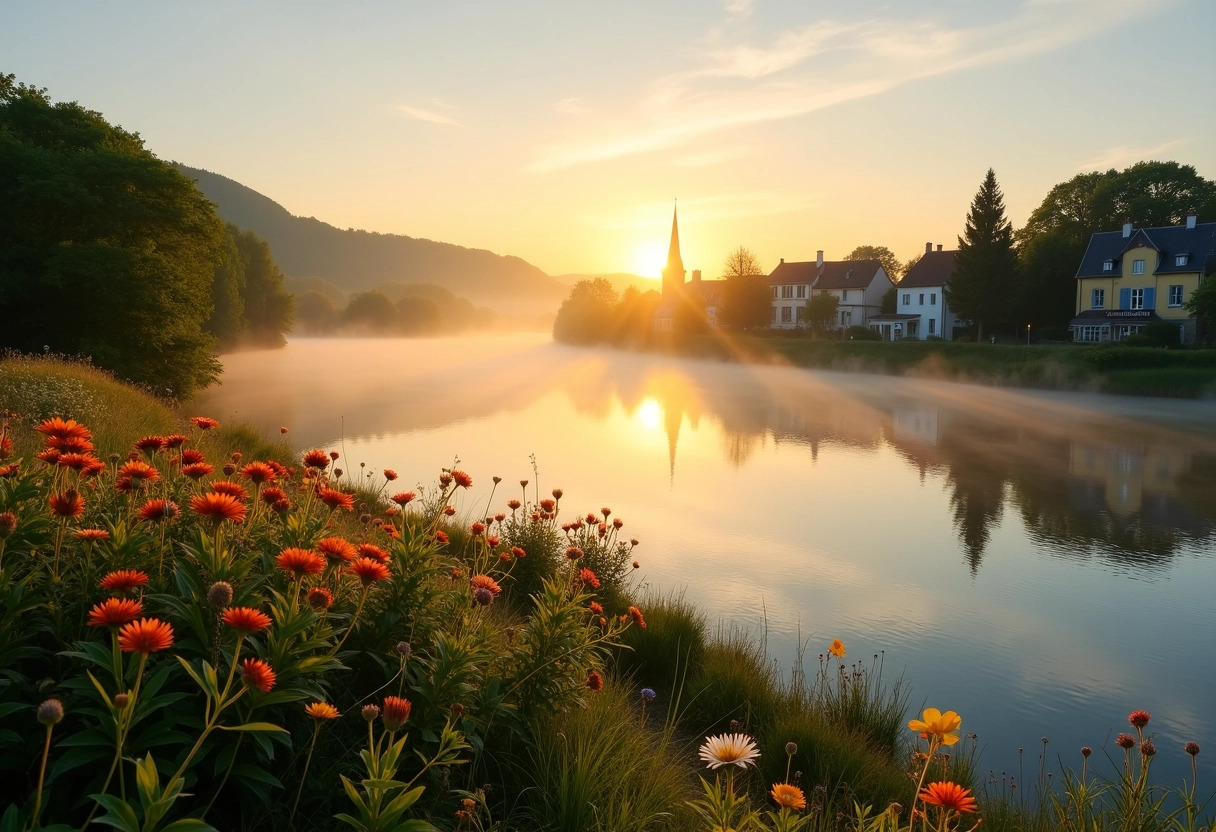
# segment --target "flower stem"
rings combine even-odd
[[[35,829],[40,827],[39,820],[41,809],[46,766],[50,747],[53,725],[49,723],[46,727],[44,746],[42,755],[34,810],[33,815],[33,823],[31,828]]]
[[[339,651],[353,630],[365,603],[368,593],[369,587],[365,586],[358,606],[343,637],[330,653],[331,656],[336,656]]]
[[[306,760],[291,812],[289,816],[288,826],[291,827],[306,780],[317,738],[320,731],[320,722],[316,721],[314,725],[314,730]]]

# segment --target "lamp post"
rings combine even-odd
[[[1026,326],[1027,346],[1030,345],[1031,325],[1029,322]]]

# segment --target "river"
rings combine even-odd
[[[1191,769],[1180,745],[1192,738],[1216,753],[1216,547],[1216,403],[1017,391],[935,381],[706,362],[558,346],[540,334],[433,339],[297,339],[282,349],[226,355],[223,382],[196,401],[197,413],[277,432],[282,424],[296,448],[338,449],[348,471],[398,470],[402,485],[427,484],[455,461],[475,479],[462,507],[470,517],[484,510],[493,476],[564,488],[563,506],[578,514],[608,506],[626,523],[622,533],[641,539],[639,577],[657,591],[680,590],[710,612],[711,621],[766,632],[770,654],[788,665],[803,638],[812,664],[834,637],[846,642],[849,660],[883,656],[887,680],[902,674],[912,692],[911,704],[958,710],[965,731],[979,734],[983,771],[1017,773],[1020,746],[1028,778],[1048,737],[1047,759],[1077,765],[1083,743],[1119,756],[1113,740],[1133,708],[1151,711],[1159,779],[1174,784]],[[1210,789],[1212,752],[1198,758]]]

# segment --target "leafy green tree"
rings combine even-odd
[[[1210,219],[1216,217],[1216,182],[1201,178],[1193,166],[1169,162],[1146,161],[1138,163],[1113,176],[1108,175],[1094,193],[1094,201],[1099,220],[1103,222],[1105,230],[1113,230],[1129,218],[1138,227],[1167,226],[1183,224],[1190,210],[1196,210],[1200,216]]]
[[[407,295],[398,301],[397,305],[399,326],[404,335],[425,335],[439,333],[443,328],[443,318],[439,304],[430,298],[416,295]]]
[[[917,254],[910,258],[901,265],[899,275],[899,280],[902,280],[923,257],[923,252]],[[891,280],[895,281],[896,279],[893,275]]]
[[[745,247],[741,246],[728,255],[724,264],[723,275],[725,282],[722,297],[722,322],[729,327],[740,329],[768,327],[772,317],[771,291],[759,261],[755,254]]]
[[[223,244],[217,253],[217,260],[211,290],[213,310],[205,329],[216,338],[220,349],[234,346],[238,343],[247,326],[245,315],[245,269],[235,238],[236,226],[228,225]]]
[[[1198,321],[1201,326],[1201,335],[1205,335],[1210,339],[1212,333],[1216,332],[1216,274],[1209,274],[1192,294],[1185,307]]]
[[[885,246],[862,245],[857,247],[842,259],[847,260],[878,260],[891,280],[896,281],[902,276],[901,263],[899,259],[892,250]]]
[[[314,290],[308,290],[296,295],[294,321],[296,327],[302,334],[317,335],[332,332],[338,325],[341,313],[336,304],[326,295]]]
[[[575,344],[596,344],[608,340],[613,330],[613,322],[618,302],[618,296],[610,281],[604,278],[582,279],[575,285],[557,313],[554,324],[554,338],[561,342]]]
[[[1076,272],[1083,253],[1063,231],[1055,230],[1033,236],[1018,248],[1019,268],[1018,293],[1019,324],[1030,323],[1037,329],[1041,327],[1063,327],[1074,316],[1076,300]]]
[[[806,311],[804,320],[808,328],[817,336],[825,335],[834,328],[837,318],[839,300],[836,295],[827,293],[818,293],[808,300],[805,306]]]
[[[217,378],[220,368],[212,352],[215,340],[204,328],[213,311],[212,285],[224,245],[224,227],[211,205],[187,178],[145,149],[139,136],[108,124],[102,116],[75,103],[52,103],[44,91],[16,83],[12,74],[0,77],[0,345],[27,351],[51,350],[89,356],[95,364],[161,392],[184,398]]]
[[[398,321],[397,309],[390,298],[382,292],[375,290],[354,293],[351,297],[343,316],[345,323],[353,328],[378,333],[387,333],[396,328]]]
[[[235,243],[244,265],[244,308],[248,337],[254,344],[280,346],[283,342],[283,333],[291,329],[293,306],[292,295],[284,289],[284,276],[273,259],[269,244],[252,231],[244,231],[235,235]]]
[[[891,286],[884,294],[881,300],[880,314],[893,314],[897,312],[898,304],[898,290],[897,286]]]
[[[1014,248],[1012,227],[1006,217],[1003,197],[994,173],[990,167],[973,201],[966,219],[964,235],[959,238],[959,247],[950,281],[944,290],[947,302],[960,318],[972,320],[977,326],[978,338],[983,339],[985,328],[994,329],[1009,326],[1013,319],[1018,262]]]

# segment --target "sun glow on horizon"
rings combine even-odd
[[[650,278],[659,279],[667,258],[667,244],[662,240],[651,239],[642,242],[635,246],[630,267],[631,271],[635,274]]]
[[[647,397],[639,406],[635,412],[634,417],[648,430],[657,430],[662,423],[663,413],[662,407],[654,397]]]

